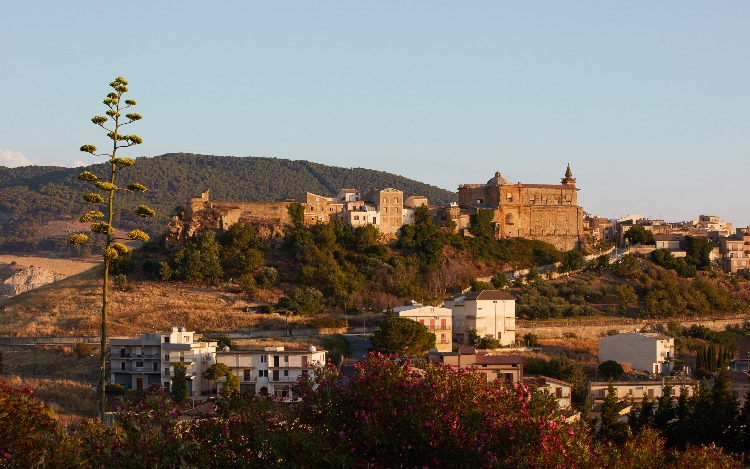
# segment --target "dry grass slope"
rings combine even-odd
[[[200,288],[188,285],[157,281],[133,282],[134,289],[129,292],[114,290],[110,295],[108,330],[110,336],[122,335],[133,336],[142,331],[165,330],[172,326],[180,326],[199,331],[242,330],[254,328],[283,328],[285,319],[278,315],[263,315],[246,313],[247,302],[225,288],[213,287]],[[98,335],[101,304],[101,289],[98,267],[51,284],[22,294],[0,303],[0,337],[18,336],[23,337]],[[289,317],[290,326],[307,320],[303,318]]]

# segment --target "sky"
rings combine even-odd
[[[696,219],[701,214],[718,215],[740,227],[750,225],[750,206],[744,198],[750,167],[750,2],[646,1],[619,2],[567,1],[252,2],[132,1],[125,3],[57,1],[5,2],[0,11],[0,165],[81,165],[100,162],[77,150],[83,144],[105,145],[107,139],[89,118],[105,113],[102,101],[113,78],[123,75],[144,119],[130,128],[145,140],[127,156],[154,156],[171,152],[288,158],[344,167],[361,167],[391,172],[453,191],[462,183],[485,183],[497,171],[513,182],[557,184],[569,162],[579,189],[579,204],[589,213],[611,218],[633,213],[672,221]]]

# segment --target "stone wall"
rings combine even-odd
[[[521,339],[525,334],[530,333],[547,338],[559,338],[568,333],[572,333],[579,337],[590,338],[598,338],[604,336],[610,331],[615,330],[619,332],[631,332],[660,324],[666,329],[667,321],[651,320],[624,320],[580,321],[575,320],[565,321],[536,321],[516,320],[516,336]],[[712,330],[719,331],[724,330],[729,324],[742,324],[750,320],[750,316],[738,316],[729,318],[715,318],[703,319],[681,318],[676,319],[683,327],[689,327],[694,324],[702,325]]]

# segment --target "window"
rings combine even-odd
[[[145,364],[141,361],[142,362],[136,362],[135,366],[138,368],[142,368],[144,365]]]
[[[267,361],[267,357],[266,355],[262,355],[260,356],[261,360],[261,363],[265,363]]]
[[[562,390],[562,388],[560,387],[556,387],[555,390],[555,394],[558,399],[563,397]]]
[[[287,363],[288,365],[289,361],[289,356],[284,356],[284,363]]]
[[[388,213],[388,207],[384,207],[383,209],[384,213]]]
[[[287,377],[289,376],[289,370],[284,370],[284,376]]]
[[[164,343],[170,343],[170,337],[168,336],[164,336]]]
[[[268,377],[268,370],[259,370],[258,372],[258,376],[261,377]]]
[[[483,203],[483,199],[476,199],[476,203],[478,204],[482,204]]]
[[[165,354],[164,356],[164,360],[165,362],[169,362],[170,361],[170,357],[169,354]]]
[[[125,368],[125,362],[121,362],[121,370],[123,370],[124,372]]]
[[[244,371],[243,369],[243,380],[245,381],[249,381],[251,378],[251,373],[249,369],[245,369]]]
[[[158,364],[159,363],[155,362],[153,364],[153,371],[158,371]]]
[[[308,364],[308,357],[306,356],[302,356],[302,367],[306,367]]]
[[[446,336],[444,333],[441,333],[441,336],[440,343],[444,344],[447,343]]]
[[[384,199],[383,197],[383,202],[381,203],[386,204],[388,203],[388,199],[386,196]]]
[[[394,203],[397,204],[399,203],[399,199],[397,198],[398,197],[394,198]]]

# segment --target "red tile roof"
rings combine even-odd
[[[490,355],[480,354],[475,356],[475,364],[482,365],[506,365],[523,364],[523,357],[516,355]]]

